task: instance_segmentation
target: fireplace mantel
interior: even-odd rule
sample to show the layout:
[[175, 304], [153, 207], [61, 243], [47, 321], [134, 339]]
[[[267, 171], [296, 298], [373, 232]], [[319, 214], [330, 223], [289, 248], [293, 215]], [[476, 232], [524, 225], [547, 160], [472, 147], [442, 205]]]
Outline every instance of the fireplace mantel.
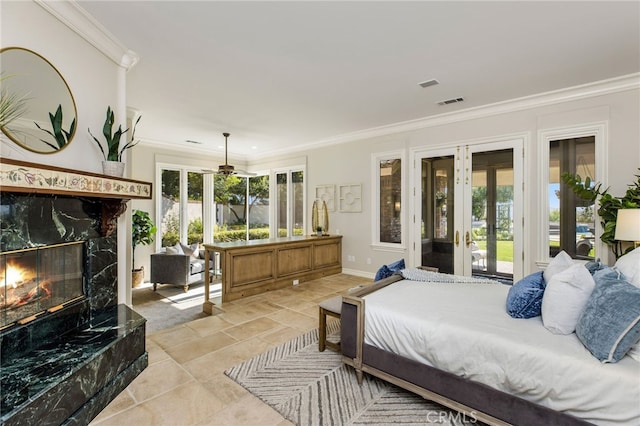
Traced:
[[99, 198], [103, 200], [102, 235], [107, 236], [113, 232], [117, 219], [126, 209], [126, 201], [133, 199], [152, 199], [152, 183], [110, 176], [16, 160], [0, 158], [0, 191], [40, 194], [64, 195]]

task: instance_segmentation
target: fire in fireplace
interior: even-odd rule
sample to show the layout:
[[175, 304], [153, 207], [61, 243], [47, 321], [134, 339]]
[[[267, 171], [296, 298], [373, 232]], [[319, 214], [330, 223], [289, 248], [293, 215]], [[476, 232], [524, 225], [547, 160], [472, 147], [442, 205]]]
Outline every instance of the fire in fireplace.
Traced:
[[6, 252], [0, 254], [0, 329], [17, 324], [24, 324], [44, 314], [54, 312], [66, 305], [84, 297], [83, 286], [83, 269], [84, 245], [82, 241]]

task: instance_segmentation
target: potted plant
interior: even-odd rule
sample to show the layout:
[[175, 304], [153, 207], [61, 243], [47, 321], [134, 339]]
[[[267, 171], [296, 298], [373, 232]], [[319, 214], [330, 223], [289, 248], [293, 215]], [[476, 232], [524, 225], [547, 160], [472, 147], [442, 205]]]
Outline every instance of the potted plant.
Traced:
[[62, 105], [59, 104], [55, 114], [49, 113], [49, 117], [52, 125], [52, 131], [43, 128], [36, 122], [34, 122], [37, 128], [49, 134], [56, 142], [57, 146], [46, 140], [42, 139], [40, 140], [55, 151], [60, 150], [67, 146], [75, 131], [75, 127], [76, 119], [74, 118], [70, 125], [68, 132], [62, 128], [63, 120]]
[[[27, 105], [26, 103], [27, 98], [11, 92], [7, 89], [5, 85], [1, 85], [0, 96], [0, 128], [4, 127], [14, 120], [18, 118], [27, 111]], [[0, 83], [11, 76], [0, 74]]]
[[317, 236], [319, 237], [323, 235], [323, 230], [322, 226], [317, 226], [316, 228]]
[[132, 283], [133, 287], [137, 287], [142, 281], [144, 277], [144, 271], [143, 267], [139, 268], [135, 268], [135, 249], [137, 245], [149, 245], [154, 241], [155, 235], [157, 229], [150, 217], [148, 213], [140, 210], [134, 210], [132, 217], [132, 262], [133, 266], [132, 273]]
[[619, 209], [640, 208], [640, 175], [635, 175], [636, 181], [630, 184], [624, 196], [620, 197], [615, 197], [608, 193], [608, 188], [603, 190], [601, 182], [596, 184], [586, 177], [584, 183], [580, 175], [567, 173], [563, 173], [561, 177], [564, 183], [580, 198], [587, 201], [591, 204], [599, 197], [599, 207], [597, 213], [600, 217], [603, 231], [600, 239], [610, 247], [617, 259], [625, 253], [622, 246], [622, 242], [615, 239], [615, 232], [617, 217], [617, 213]]
[[135, 140], [135, 130], [141, 118], [140, 115], [134, 124], [130, 140], [124, 146], [120, 147], [120, 140], [124, 133], [128, 132], [129, 128], [123, 131], [120, 124], [117, 130], [113, 133], [113, 127], [115, 120], [115, 116], [109, 105], [106, 114], [106, 118], [103, 127], [103, 134], [106, 140], [106, 150], [97, 138], [88, 129], [89, 133], [100, 149], [104, 157], [103, 166], [103, 173], [114, 176], [122, 176], [124, 171], [124, 163], [122, 163], [122, 155], [125, 150], [132, 148], [140, 142]]

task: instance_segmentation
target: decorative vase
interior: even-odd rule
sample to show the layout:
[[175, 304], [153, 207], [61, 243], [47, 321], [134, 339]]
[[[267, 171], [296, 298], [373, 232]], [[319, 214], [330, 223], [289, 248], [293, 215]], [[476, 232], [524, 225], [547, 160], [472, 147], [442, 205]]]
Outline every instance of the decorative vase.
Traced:
[[133, 269], [132, 272], [132, 287], [136, 288], [137, 287], [143, 282], [144, 276], [144, 267], [139, 268], [141, 269]]
[[116, 177], [122, 177], [124, 173], [124, 169], [125, 163], [117, 161], [103, 161], [102, 164], [103, 170], [103, 174]]

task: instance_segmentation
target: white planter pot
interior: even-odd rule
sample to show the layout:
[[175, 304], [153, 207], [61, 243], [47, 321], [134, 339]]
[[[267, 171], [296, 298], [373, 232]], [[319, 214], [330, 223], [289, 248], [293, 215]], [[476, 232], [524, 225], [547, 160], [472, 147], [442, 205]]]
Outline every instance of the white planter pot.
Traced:
[[103, 174], [116, 177], [122, 177], [124, 173], [124, 169], [125, 163], [116, 161], [103, 161], [102, 164], [103, 170]]

